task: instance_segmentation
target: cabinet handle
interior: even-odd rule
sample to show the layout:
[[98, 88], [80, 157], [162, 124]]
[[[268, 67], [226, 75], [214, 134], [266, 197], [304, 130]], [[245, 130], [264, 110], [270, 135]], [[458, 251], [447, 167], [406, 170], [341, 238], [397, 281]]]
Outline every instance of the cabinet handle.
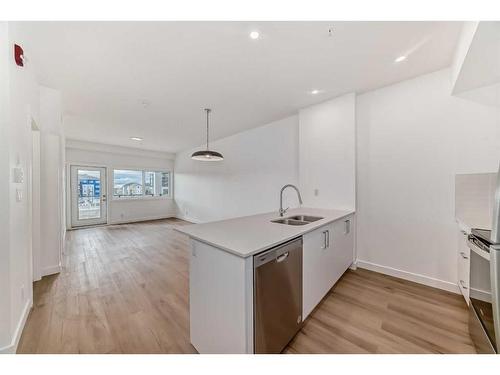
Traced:
[[329, 231], [323, 231], [322, 234], [323, 232], [323, 237], [324, 243], [322, 249], [326, 249], [327, 247], [327, 232]]
[[460, 252], [460, 256], [461, 255], [463, 259], [469, 259], [465, 254], [464, 252]]
[[330, 232], [329, 230], [325, 231], [327, 232], [327, 246], [329, 249], [330, 245]]
[[468, 289], [466, 285], [465, 287], [465, 282], [462, 280], [460, 280], [460, 283], [463, 289]]
[[345, 220], [344, 223], [345, 225], [344, 230], [344, 234], [346, 234], [350, 233], [350, 222], [351, 224], [350, 220]]

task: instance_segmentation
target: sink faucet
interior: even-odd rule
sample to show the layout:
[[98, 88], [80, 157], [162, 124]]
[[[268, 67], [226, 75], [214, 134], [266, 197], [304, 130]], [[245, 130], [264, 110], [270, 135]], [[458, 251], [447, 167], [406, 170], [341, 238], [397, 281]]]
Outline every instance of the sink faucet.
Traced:
[[287, 185], [283, 186], [280, 192], [280, 202], [279, 215], [281, 216], [285, 215], [283, 214], [290, 208], [283, 209], [283, 192], [286, 188], [290, 187], [294, 189], [297, 192], [299, 201], [301, 205], [303, 203], [302, 200], [300, 192], [296, 186], [291, 184], [285, 184]]

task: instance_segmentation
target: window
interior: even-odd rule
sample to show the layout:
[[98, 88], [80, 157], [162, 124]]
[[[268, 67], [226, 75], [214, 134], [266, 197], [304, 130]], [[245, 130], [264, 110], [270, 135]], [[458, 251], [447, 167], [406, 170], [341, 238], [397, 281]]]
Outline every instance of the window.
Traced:
[[114, 170], [114, 177], [113, 196], [124, 197], [143, 196], [143, 180], [142, 171], [130, 170]]
[[135, 170], [113, 170], [113, 196], [120, 198], [133, 197], [137, 198], [149, 196], [152, 197], [169, 196], [170, 192], [170, 172]]
[[155, 172], [147, 171], [145, 173], [144, 171], [145, 191], [145, 195], [154, 196], [155, 194]]
[[170, 181], [169, 183], [170, 177], [170, 173], [166, 172], [161, 172], [161, 195], [165, 195], [167, 196], [169, 195], [169, 191]]

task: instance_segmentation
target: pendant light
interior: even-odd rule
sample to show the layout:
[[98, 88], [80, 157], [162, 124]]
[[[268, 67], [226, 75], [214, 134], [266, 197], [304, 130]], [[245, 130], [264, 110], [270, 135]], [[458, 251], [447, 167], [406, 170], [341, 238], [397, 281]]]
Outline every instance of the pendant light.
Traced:
[[191, 157], [193, 160], [204, 161], [218, 161], [223, 160], [223, 158], [222, 154], [216, 151], [210, 150], [209, 149], [209, 115], [211, 111], [211, 109], [207, 108], [205, 109], [206, 113], [207, 138], [206, 145], [206, 150], [201, 151], [197, 151], [192, 154]]

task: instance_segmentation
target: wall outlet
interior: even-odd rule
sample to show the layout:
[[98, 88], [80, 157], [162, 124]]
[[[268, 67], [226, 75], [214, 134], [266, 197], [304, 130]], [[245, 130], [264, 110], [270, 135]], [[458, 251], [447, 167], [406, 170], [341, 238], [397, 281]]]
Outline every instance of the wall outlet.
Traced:
[[318, 196], [319, 194], [319, 189], [314, 189], [314, 196]]
[[120, 216], [121, 219], [124, 219], [124, 215], [125, 217], [124, 213], [121, 213]]

